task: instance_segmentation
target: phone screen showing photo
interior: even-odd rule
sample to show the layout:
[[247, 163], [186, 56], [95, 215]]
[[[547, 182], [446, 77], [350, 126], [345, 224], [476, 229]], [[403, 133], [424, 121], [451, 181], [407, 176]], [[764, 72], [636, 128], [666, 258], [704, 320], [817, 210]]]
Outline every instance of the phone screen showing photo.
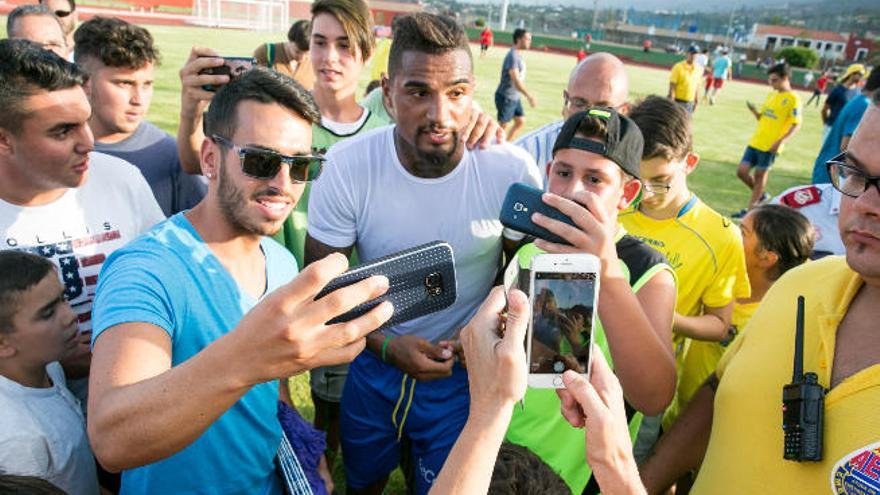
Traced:
[[532, 334], [529, 372], [535, 374], [558, 374], [570, 369], [580, 373], [586, 373], [588, 368], [594, 310], [596, 279], [596, 273], [535, 272], [534, 277], [532, 319]]

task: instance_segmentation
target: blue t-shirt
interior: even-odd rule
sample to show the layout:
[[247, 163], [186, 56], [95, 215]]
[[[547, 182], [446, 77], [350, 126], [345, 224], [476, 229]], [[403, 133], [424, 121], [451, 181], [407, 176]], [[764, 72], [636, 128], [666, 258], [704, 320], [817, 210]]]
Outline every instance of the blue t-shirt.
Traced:
[[858, 88], [849, 89], [841, 84], [835, 86], [827, 98], [826, 103], [830, 109], [828, 120], [824, 124], [828, 126], [833, 126], [840, 112], [846, 104], [848, 102], [856, 96], [859, 92]]
[[716, 58], [713, 68], [713, 78], [719, 78], [723, 79], [726, 75], [729, 68], [731, 64], [731, 59], [727, 56], [723, 56]]
[[[154, 325], [166, 331], [171, 338], [173, 367], [181, 364], [233, 329], [258, 300], [244, 292], [203, 241], [182, 212], [157, 225], [153, 229], [112, 254], [104, 264], [99, 280], [93, 313], [93, 345], [106, 329], [125, 323], [142, 322]], [[161, 461], [122, 472], [122, 494], [188, 493], [233, 494], [265, 493], [277, 480], [274, 470], [274, 460], [281, 436], [281, 429], [276, 416], [278, 385], [275, 380], [253, 387], [187, 448]], [[287, 250], [269, 238], [263, 238], [260, 245], [266, 260], [267, 294], [293, 279], [298, 272], [295, 260]]]
[[117, 143], [105, 143], [95, 142], [96, 151], [115, 156], [131, 163], [139, 169], [149, 185], [159, 205], [166, 217], [195, 206], [206, 194], [207, 184], [203, 177], [188, 174], [182, 170], [175, 139], [154, 125], [144, 121], [131, 136]]
[[504, 59], [501, 71], [501, 77], [496, 92], [504, 96], [509, 99], [515, 100], [519, 100], [520, 96], [519, 92], [514, 85], [510, 76], [509, 70], [515, 68], [519, 71], [519, 77], [522, 82], [525, 78], [525, 65], [520, 55], [518, 50], [511, 48]]
[[843, 137], [853, 135], [870, 103], [870, 98], [861, 94], [848, 102], [840, 112], [825, 140], [818, 156], [814, 164], [812, 184], [830, 183], [830, 178], [827, 172], [826, 162], [840, 153], [840, 146]]

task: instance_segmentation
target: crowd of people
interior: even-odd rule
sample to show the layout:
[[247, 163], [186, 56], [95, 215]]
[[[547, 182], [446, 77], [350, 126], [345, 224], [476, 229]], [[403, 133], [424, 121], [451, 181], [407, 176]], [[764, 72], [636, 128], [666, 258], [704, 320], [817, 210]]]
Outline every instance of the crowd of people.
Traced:
[[[623, 62], [607, 52], [585, 55], [567, 77], [560, 119], [514, 140], [525, 120], [521, 97], [536, 105], [524, 82], [531, 33], [515, 30], [496, 93], [497, 120], [475, 105], [474, 57], [464, 28], [447, 16], [419, 13], [396, 18], [377, 73], [378, 88], [361, 97], [358, 82], [376, 48], [372, 18], [364, 0], [314, 0], [310, 17], [291, 26], [287, 42], [261, 45], [254, 53], [258, 66], [235, 78], [209, 71], [227, 62], [210, 48], [194, 47], [180, 72], [181, 106], [176, 138], [147, 121], [160, 54], [148, 29], [116, 18], [94, 17], [78, 25], [74, 0], [48, 0], [16, 8], [7, 19], [9, 39], [0, 40], [0, 369], [0, 493], [107, 493], [318, 494], [339, 492], [330, 473], [342, 463], [347, 494], [382, 494], [393, 470], [402, 466], [409, 493], [615, 493], [880, 493], [878, 432], [870, 411], [880, 408], [880, 340], [874, 335], [880, 308], [880, 76], [854, 64], [840, 80], [834, 119], [813, 170], [818, 183], [788, 190], [772, 201], [763, 193], [774, 157], [801, 126], [801, 106], [785, 63], [768, 67], [770, 94], [762, 107], [749, 106], [758, 123], [736, 173], [753, 191], [738, 226], [693, 194], [687, 181], [701, 161], [693, 142], [692, 115], [702, 97], [713, 104], [732, 68], [727, 54], [699, 64], [695, 48], [673, 69], [666, 95], [633, 100]], [[527, 288], [495, 288], [505, 266], [527, 277], [532, 258], [543, 253], [591, 253], [600, 263], [590, 377], [568, 370], [559, 390], [528, 387], [524, 339], [531, 319]], [[329, 322], [388, 291], [389, 279], [376, 275], [316, 299], [326, 285], [353, 265], [440, 238], [453, 247], [458, 296], [451, 307], [409, 322], [385, 326], [395, 309], [386, 301], [351, 321]], [[791, 382], [798, 295], [804, 296], [804, 365], [824, 391], [821, 461], [801, 463], [783, 458], [782, 391]], [[535, 213], [531, 220], [565, 242], [529, 237], [503, 226], [498, 218], [506, 191], [515, 183], [544, 189], [543, 202], [568, 216], [570, 224]], [[308, 371], [314, 422], [300, 416], [292, 380]], [[543, 293], [548, 322], [593, 302], [558, 306]], [[481, 38], [481, 55], [494, 44], [490, 29]]]

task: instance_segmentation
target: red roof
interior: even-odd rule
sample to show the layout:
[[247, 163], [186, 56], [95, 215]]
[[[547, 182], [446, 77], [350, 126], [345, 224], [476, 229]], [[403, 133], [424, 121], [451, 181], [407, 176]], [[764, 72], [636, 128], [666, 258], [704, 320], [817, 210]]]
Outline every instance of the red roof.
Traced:
[[798, 27], [770, 25], [764, 25], [758, 24], [756, 31], [757, 35], [785, 36], [795, 38], [846, 43], [846, 38], [839, 33], [836, 32], [812, 30]]

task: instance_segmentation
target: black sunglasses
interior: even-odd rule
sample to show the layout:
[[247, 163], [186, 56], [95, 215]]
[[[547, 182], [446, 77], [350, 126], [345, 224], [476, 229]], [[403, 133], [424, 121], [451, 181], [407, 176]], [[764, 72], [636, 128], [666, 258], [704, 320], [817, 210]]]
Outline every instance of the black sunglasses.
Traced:
[[831, 180], [832, 186], [837, 190], [848, 197], [857, 198], [867, 191], [872, 184], [880, 195], [880, 176], [872, 176], [865, 173], [858, 168], [846, 163], [847, 152], [843, 152], [826, 162], [827, 170]]
[[325, 158], [317, 155], [303, 155], [287, 156], [271, 150], [249, 147], [237, 146], [228, 139], [218, 135], [212, 135], [211, 139], [221, 145], [233, 149], [239, 154], [242, 172], [249, 177], [262, 180], [270, 180], [277, 176], [283, 164], [288, 164], [291, 181], [295, 183], [306, 183], [316, 180], [321, 172]]

